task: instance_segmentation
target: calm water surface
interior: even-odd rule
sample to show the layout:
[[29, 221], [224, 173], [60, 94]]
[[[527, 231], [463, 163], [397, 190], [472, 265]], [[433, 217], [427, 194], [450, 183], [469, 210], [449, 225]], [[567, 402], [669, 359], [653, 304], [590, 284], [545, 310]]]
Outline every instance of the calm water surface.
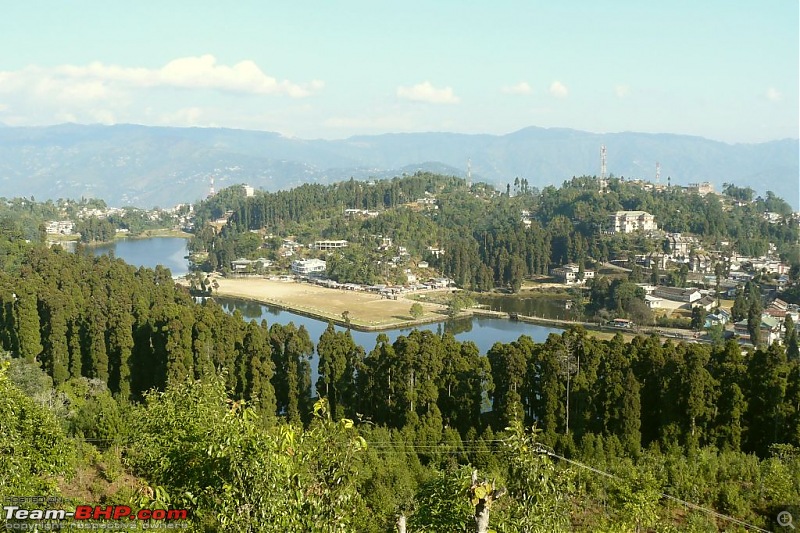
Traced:
[[[550, 333], [562, 333], [562, 329], [553, 328], [502, 319], [476, 317], [419, 326], [419, 328], [439, 333], [452, 332], [459, 341], [473, 341], [484, 355], [495, 342], [507, 343], [518, 339], [520, 335], [527, 335], [540, 342], [544, 341]], [[188, 273], [187, 250], [187, 239], [164, 237], [155, 238], [120, 240], [110, 244], [90, 248], [94, 254], [111, 253], [132, 265], [153, 268], [159, 264], [169, 268], [174, 277]], [[268, 324], [293, 322], [297, 326], [303, 325], [308, 331], [311, 339], [315, 344], [327, 326], [326, 322], [299, 315], [270, 306], [238, 299], [217, 297], [216, 301], [228, 312], [240, 311], [246, 320], [266, 320]], [[375, 346], [379, 332], [366, 332], [352, 331], [354, 341], [369, 351]], [[399, 335], [407, 335], [412, 328], [383, 331], [393, 343]], [[515, 310], [524, 314], [545, 314], [543, 307], [538, 307], [539, 313], [529, 312], [525, 304], [518, 309], [503, 309], [510, 311]], [[558, 311], [558, 303], [544, 302], [555, 316]], [[511, 306], [513, 300], [509, 299], [507, 305]], [[499, 300], [493, 299], [496, 305]]]
[[[551, 332], [559, 334], [564, 330], [502, 319], [475, 317], [432, 324], [419, 325], [416, 329], [427, 330], [438, 333], [452, 332], [455, 338], [461, 342], [470, 341], [476, 344], [481, 354], [485, 354], [495, 342], [508, 343], [516, 340], [522, 335], [527, 335], [537, 342], [543, 342]], [[304, 325], [312, 342], [316, 345], [320, 337], [327, 327], [327, 323], [322, 321], [296, 314], [268, 305], [232, 298], [214, 297], [215, 301], [227, 312], [232, 313], [237, 310], [241, 313], [244, 319], [260, 321], [265, 318], [268, 325], [276, 323], [285, 324], [292, 322], [298, 327]], [[401, 335], [407, 335], [415, 328], [404, 328], [375, 332], [364, 332], [352, 330], [351, 334], [355, 343], [361, 346], [368, 352], [375, 348], [377, 335], [384, 333], [392, 343]], [[311, 372], [312, 384], [316, 383], [318, 376], [318, 358], [315, 352], [311, 358]], [[337, 330], [345, 329], [336, 325]]]
[[[516, 340], [522, 335], [527, 335], [537, 342], [543, 342], [551, 332], [559, 334], [564, 330], [503, 319], [475, 317], [418, 326], [417, 329], [426, 330], [438, 333], [451, 332], [458, 341], [473, 341], [484, 355], [495, 342], [508, 343]], [[246, 320], [266, 320], [268, 324], [276, 323], [285, 324], [292, 322], [297, 326], [304, 325], [312, 341], [317, 342], [327, 326], [326, 322], [296, 314], [267, 305], [233, 298], [215, 297], [215, 301], [226, 311], [230, 313], [238, 310]], [[363, 332], [353, 330], [351, 333], [355, 342], [369, 351], [376, 345], [376, 337], [383, 332], [392, 342], [402, 335], [408, 335], [414, 328], [403, 328], [377, 332]], [[337, 326], [340, 331], [344, 329]]]
[[132, 265], [153, 268], [159, 264], [170, 269], [173, 276], [181, 276], [188, 273], [187, 249], [188, 239], [173, 237], [158, 237], [154, 238], [117, 240], [112, 243], [86, 248], [96, 255], [113, 253], [115, 257], [120, 258]]
[[567, 298], [555, 298], [541, 295], [528, 297], [504, 295], [479, 296], [477, 298], [478, 303], [491, 310], [530, 316], [561, 320], [576, 320], [578, 317], [573, 309], [567, 309], [565, 305]]

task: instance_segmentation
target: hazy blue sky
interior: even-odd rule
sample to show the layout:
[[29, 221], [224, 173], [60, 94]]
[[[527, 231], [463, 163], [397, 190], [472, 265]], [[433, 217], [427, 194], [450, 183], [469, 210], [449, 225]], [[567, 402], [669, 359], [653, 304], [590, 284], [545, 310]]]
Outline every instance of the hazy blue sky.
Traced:
[[292, 2], [244, 1], [211, 1], [8, 0], [0, 9], [0, 122], [12, 125], [36, 125], [68, 122], [230, 127], [274, 131], [303, 138], [342, 138], [352, 135], [404, 131], [443, 131], [504, 134], [527, 126], [564, 127], [599, 132], [631, 131], [685, 133], [731, 142], [754, 142], [798, 136], [799, 0], [673, 0], [653, 2], [639, 0], [527, 1], [405, 0], [401, 2], [335, 0]]

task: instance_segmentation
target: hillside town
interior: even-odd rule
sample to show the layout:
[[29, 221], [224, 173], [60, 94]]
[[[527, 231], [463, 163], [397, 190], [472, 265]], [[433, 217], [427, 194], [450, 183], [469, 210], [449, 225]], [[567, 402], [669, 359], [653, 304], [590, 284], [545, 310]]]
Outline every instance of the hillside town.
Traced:
[[[787, 318], [795, 322], [799, 319], [797, 303], [787, 303], [779, 297], [797, 280], [786, 257], [786, 243], [765, 241], [762, 255], [743, 254], [741, 245], [721, 232], [712, 238], [688, 230], [674, 231], [675, 221], [659, 220], [653, 212], [634, 210], [616, 210], [600, 219], [594, 234], [611, 248], [627, 242], [628, 248], [608, 253], [607, 257], [575, 256], [580, 260], [554, 264], [527, 276], [523, 283], [526, 295], [545, 291], [568, 294], [565, 305], [571, 306], [575, 297], [591, 305], [591, 292], [604, 283], [630, 281], [647, 313], [606, 309], [601, 301], [592, 314], [575, 318], [619, 326], [664, 331], [671, 327], [690, 331], [682, 336], [710, 342], [715, 338], [736, 337], [742, 344], [751, 344], [756, 334], [760, 343], [784, 342]], [[249, 228], [247, 241], [252, 243], [247, 256], [230, 256], [213, 268], [230, 277], [252, 277], [304, 281], [333, 289], [374, 292], [389, 298], [432, 289], [469, 290], [448, 265], [455, 252], [435, 239], [407, 241], [382, 234], [362, 235], [353, 243], [345, 229], [376, 223], [398, 210], [433, 221], [441, 218], [439, 211], [453, 201], [451, 192], [427, 190], [420, 196], [391, 208], [342, 208], [331, 220], [341, 217], [339, 233], [325, 231], [325, 238], [314, 229], [305, 231], [306, 237], [274, 233], [265, 227]], [[575, 181], [577, 187], [596, 186], [600, 195], [614, 194], [611, 190], [642, 191], [634, 194], [695, 198], [697, 202], [719, 206], [723, 212], [751, 208], [764, 200], [743, 196], [733, 187], [719, 194], [710, 183], [698, 183], [683, 187], [669, 187], [642, 180], [615, 180]], [[775, 202], [781, 212], [765, 210], [758, 217], [769, 227], [797, 227], [800, 215]], [[526, 199], [522, 187], [515, 186], [515, 195], [484, 188], [476, 189], [470, 195], [481, 202], [521, 203]], [[237, 209], [226, 209], [219, 215], [203, 222], [217, 240], [239, 219]], [[753, 317], [744, 317], [734, 304], [746, 292], [759, 291], [758, 311], [761, 322], [754, 327]], [[533, 209], [519, 209], [518, 225], [530, 235], [541, 222]], [[200, 265], [219, 256], [202, 251], [192, 257]], [[361, 264], [367, 278], [343, 267], [344, 263]], [[246, 199], [259, 196], [244, 185], [239, 191]], [[509, 290], [495, 282], [494, 290]]]

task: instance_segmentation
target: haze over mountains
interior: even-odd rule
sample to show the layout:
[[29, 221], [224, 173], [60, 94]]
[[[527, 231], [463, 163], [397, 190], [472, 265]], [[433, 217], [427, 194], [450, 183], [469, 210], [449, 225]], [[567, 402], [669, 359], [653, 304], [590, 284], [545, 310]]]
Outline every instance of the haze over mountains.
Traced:
[[284, 137], [277, 133], [229, 129], [67, 124], [45, 127], [0, 127], [0, 197], [33, 196], [38, 200], [63, 198], [98, 197], [112, 205], [163, 206], [195, 201], [207, 195], [212, 175], [217, 189], [242, 182], [269, 191], [293, 187], [308, 182], [328, 183], [350, 178], [388, 177], [425, 170], [466, 177], [467, 159], [471, 159], [473, 181], [484, 181], [503, 187], [518, 177], [528, 179], [531, 186], [557, 185], [576, 175], [597, 175], [600, 171], [600, 145], [607, 146], [607, 172], [627, 178], [654, 180], [656, 161], [661, 163], [661, 182], [681, 185], [710, 180], [719, 191], [726, 182], [754, 188], [759, 195], [771, 190], [798, 210], [800, 206], [798, 175], [800, 156], [798, 139], [788, 139], [758, 144], [728, 144], [699, 137], [669, 134], [621, 133], [599, 134], [567, 129], [528, 128], [505, 135], [438, 133], [409, 133], [351, 137], [343, 140], [308, 140]]

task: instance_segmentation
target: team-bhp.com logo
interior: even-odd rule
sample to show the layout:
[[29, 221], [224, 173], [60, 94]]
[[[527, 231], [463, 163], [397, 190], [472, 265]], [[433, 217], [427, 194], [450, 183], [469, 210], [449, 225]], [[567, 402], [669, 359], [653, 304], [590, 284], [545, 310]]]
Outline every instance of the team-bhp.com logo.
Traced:
[[[76, 529], [171, 529], [188, 527], [187, 521], [189, 514], [187, 509], [144, 509], [134, 510], [130, 506], [120, 505], [100, 506], [78, 505], [73, 512], [62, 509], [44, 508], [24, 509], [17, 505], [4, 505], [3, 512], [6, 530], [56, 529], [51, 524], [67, 521]], [[115, 524], [120, 527], [109, 527]], [[50, 528], [44, 524], [50, 524]]]

